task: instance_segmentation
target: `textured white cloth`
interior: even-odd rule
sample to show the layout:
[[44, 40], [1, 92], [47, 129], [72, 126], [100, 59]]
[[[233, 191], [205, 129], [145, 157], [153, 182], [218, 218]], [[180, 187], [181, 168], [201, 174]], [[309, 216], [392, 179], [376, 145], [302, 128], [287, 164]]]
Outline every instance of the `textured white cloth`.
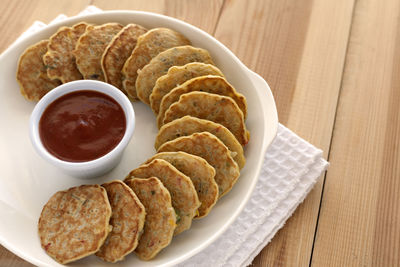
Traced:
[[[267, 151], [258, 182], [252, 196], [239, 216], [226, 232], [208, 247], [178, 266], [247, 266], [270, 241], [277, 231], [281, 228], [297, 207], [302, 202], [329, 164], [322, 157], [322, 151], [307, 142], [282, 125], [279, 125], [277, 136]], [[32, 33], [47, 25], [37, 20], [21, 37]], [[79, 14], [88, 14], [102, 11], [97, 7], [89, 6]], [[51, 23], [66, 19], [66, 15], [58, 15]]]
[[322, 158], [322, 151], [299, 137], [280, 123], [277, 135], [267, 151], [258, 182], [252, 196], [239, 216], [226, 232], [208, 247], [188, 260], [186, 265], [197, 266], [247, 266], [270, 241], [277, 231], [281, 228], [297, 207], [302, 202], [318, 179], [328, 166], [328, 162]]

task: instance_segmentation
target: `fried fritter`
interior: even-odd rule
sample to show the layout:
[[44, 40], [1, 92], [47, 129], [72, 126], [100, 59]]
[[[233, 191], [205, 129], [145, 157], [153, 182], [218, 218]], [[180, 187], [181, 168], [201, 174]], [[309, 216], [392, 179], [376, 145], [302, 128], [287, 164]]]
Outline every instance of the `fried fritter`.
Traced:
[[82, 22], [70, 27], [61, 27], [55, 34], [50, 37], [48, 45], [48, 49], [47, 53], [43, 56], [43, 60], [47, 68], [47, 75], [52, 79], [59, 79], [62, 83], [66, 83], [71, 81], [78, 80], [83, 78], [76, 65], [75, 58], [72, 53], [80, 36], [84, 33], [88, 25], [86, 22]]
[[175, 88], [163, 97], [161, 102], [160, 107], [159, 113], [157, 117], [157, 123], [160, 128], [163, 123], [163, 120], [165, 112], [172, 104], [178, 101], [180, 96], [183, 94], [196, 91], [200, 91], [215, 94], [231, 97], [236, 103], [239, 107], [243, 114], [245, 120], [247, 113], [247, 105], [245, 97], [241, 94], [237, 93], [233, 86], [228, 83], [223, 77], [211, 75], [197, 77], [187, 81], [181, 85]]
[[249, 137], [249, 133], [245, 125], [243, 113], [235, 102], [229, 97], [203, 92], [191, 92], [180, 96], [179, 101], [171, 105], [165, 114], [163, 122], [164, 124], [187, 115], [216, 122], [221, 124], [228, 128], [240, 143], [243, 146], [248, 143]]
[[196, 214], [196, 212], [201, 203], [200, 202], [194, 186], [190, 178], [179, 171], [172, 165], [166, 161], [161, 159], [155, 159], [151, 162], [140, 166], [130, 172], [126, 179], [134, 177], [140, 178], [157, 177], [170, 192], [173, 206], [177, 215], [177, 226], [174, 233], [176, 235], [190, 228], [193, 218]]
[[39, 219], [38, 228], [39, 236], [41, 244], [46, 253], [60, 263], [65, 264], [95, 253], [100, 249], [111, 229], [109, 222], [111, 215], [111, 207], [105, 189], [98, 185], [81, 185], [83, 186], [74, 187], [64, 191], [60, 191], [54, 194], [44, 206]]
[[148, 163], [155, 159], [162, 159], [167, 161], [180, 171], [191, 179], [196, 190], [200, 201], [201, 205], [198, 210], [198, 214], [195, 218], [200, 218], [206, 216], [215, 204], [218, 198], [218, 186], [214, 179], [215, 175], [215, 170], [207, 161], [200, 157], [190, 154], [183, 152], [163, 152], [155, 155], [145, 162]]
[[174, 231], [176, 227], [176, 217], [175, 212], [172, 206], [170, 194], [160, 180], [154, 177], [149, 177], [151, 178], [143, 179], [136, 178], [125, 180], [126, 184], [134, 191], [146, 209], [146, 218], [144, 227], [144, 231], [140, 238], [139, 243], [135, 251], [136, 254], [143, 260], [149, 260], [153, 258], [164, 248], [169, 245], [173, 237]]
[[156, 115], [159, 113], [160, 106], [162, 98], [172, 90], [176, 87], [181, 85], [185, 82], [196, 77], [207, 75], [214, 75], [224, 77], [223, 73], [216, 67], [212, 65], [198, 62], [193, 62], [187, 64], [183, 66], [174, 66], [169, 69], [167, 74], [164, 75], [157, 79], [156, 83], [150, 96], [150, 104], [153, 111]]
[[197, 132], [208, 132], [214, 135], [224, 143], [228, 148], [231, 152], [232, 157], [238, 163], [240, 170], [244, 167], [246, 160], [244, 154], [243, 148], [232, 133], [224, 126], [218, 123], [213, 122], [208, 120], [201, 119], [187, 115], [181, 118], [172, 121], [162, 126], [158, 133], [156, 137], [155, 144], [156, 150], [164, 143], [175, 139], [182, 136], [187, 136]]
[[146, 212], [144, 207], [131, 188], [118, 179], [101, 185], [106, 189], [112, 212], [110, 223], [112, 229], [104, 243], [96, 255], [105, 261], [110, 262], [116, 262], [124, 259], [125, 256], [133, 251], [137, 246], [144, 225]]
[[106, 23], [106, 24], [95, 26], [87, 26], [85, 33], [81, 35], [77, 42], [76, 46], [72, 53], [75, 57], [77, 66], [84, 79], [90, 79], [94, 80], [105, 81], [104, 73], [103, 73], [101, 65], [101, 60], [104, 52], [106, 48], [109, 44], [113, 38], [123, 27], [121, 24], [115, 23]]
[[122, 82], [123, 80], [122, 69], [127, 59], [131, 56], [132, 52], [135, 47], [137, 43], [138, 37], [147, 32], [145, 28], [139, 25], [133, 24], [128, 24], [117, 34], [114, 37], [107, 47], [102, 57], [101, 62], [101, 66], [105, 77], [105, 81], [120, 89], [122, 91], [126, 93], [125, 89], [123, 87]]
[[188, 45], [186, 46], [180, 46], [171, 48], [160, 53], [156, 56], [144, 67], [138, 73], [135, 86], [136, 86], [136, 91], [139, 99], [146, 104], [150, 104], [149, 98], [151, 94], [156, 82], [158, 78], [166, 74], [170, 67], [184, 65], [191, 62], [201, 62], [211, 64], [213, 64], [211, 57], [207, 50], [200, 48], [196, 48]]
[[123, 67], [122, 72], [124, 76], [124, 80], [123, 85], [130, 98], [133, 100], [137, 100], [136, 81], [138, 75], [138, 71], [142, 69], [146, 65], [156, 56], [160, 53], [172, 47], [191, 44], [189, 40], [181, 34], [171, 29], [165, 28], [153, 28], [138, 38], [137, 44], [130, 57], [126, 61]]
[[215, 136], [207, 132], [200, 133], [195, 133], [189, 136], [184, 136], [165, 143], [158, 148], [157, 152], [168, 152], [181, 151], [201, 157], [206, 160], [209, 164], [215, 168], [216, 173], [215, 180], [219, 187], [219, 196], [220, 198], [230, 190], [237, 180], [240, 174], [238, 165], [233, 159], [227, 147]]
[[16, 74], [16, 78], [20, 86], [20, 91], [23, 96], [28, 100], [34, 101], [38, 101], [47, 93], [54, 88], [61, 84], [60, 80], [56, 80], [50, 79], [47, 75], [47, 70], [45, 65], [42, 59], [43, 55], [47, 52], [47, 48], [48, 40], [42, 40], [26, 49], [19, 59], [17, 72]]

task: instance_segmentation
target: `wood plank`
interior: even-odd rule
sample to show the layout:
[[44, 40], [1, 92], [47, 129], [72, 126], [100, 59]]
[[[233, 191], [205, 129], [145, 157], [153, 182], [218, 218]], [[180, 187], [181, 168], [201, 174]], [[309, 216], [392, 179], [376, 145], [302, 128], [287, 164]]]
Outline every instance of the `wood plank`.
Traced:
[[28, 27], [32, 25], [34, 21], [39, 20], [48, 23], [54, 19], [58, 15], [62, 13], [68, 16], [76, 15], [89, 4], [90, 0], [81, 1], [79, 0], [58, 0], [56, 5], [45, 0], [17, 1], [13, 0], [1, 0], [0, 9], [1, 14], [0, 19], [0, 25], [7, 25], [0, 28], [0, 35], [7, 38], [0, 38], [0, 53], [2, 52], [22, 34]]
[[25, 261], [12, 253], [0, 245], [0, 264], [1, 266], [14, 267], [31, 267], [35, 265], [33, 265]]
[[[344, 0], [316, 1], [297, 1], [293, 0], [275, 1], [258, 1], [225, 1], [215, 36], [232, 50], [245, 64], [265, 78], [269, 83], [276, 99], [280, 122], [284, 124], [312, 143], [323, 149], [326, 157], [329, 149], [342, 73], [352, 15], [353, 1]], [[309, 264], [321, 195], [322, 182], [321, 180], [282, 230], [254, 261], [255, 266], [305, 266]]]
[[205, 0], [193, 0], [189, 1], [185, 0], [152, 0], [140, 1], [122, 0], [118, 1], [100, 0], [94, 0], [92, 4], [104, 10], [114, 9], [133, 10], [138, 10], [158, 13], [174, 17], [189, 23], [211, 34], [213, 34], [217, 22], [219, 17], [219, 13], [222, 6], [223, 0], [203, 1]]
[[400, 154], [399, 150], [400, 122], [400, 5], [399, 1], [387, 1], [359, 0], [356, 5], [346, 62], [330, 158], [332, 164], [327, 176], [312, 264], [318, 266], [398, 266], [400, 262], [400, 180]]

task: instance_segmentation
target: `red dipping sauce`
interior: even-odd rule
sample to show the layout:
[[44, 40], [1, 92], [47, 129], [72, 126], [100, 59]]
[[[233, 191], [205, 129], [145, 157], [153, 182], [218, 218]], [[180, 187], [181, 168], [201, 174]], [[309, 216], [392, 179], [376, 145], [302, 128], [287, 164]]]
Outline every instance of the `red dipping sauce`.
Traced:
[[46, 108], [41, 117], [39, 124], [39, 132], [41, 140], [45, 148], [54, 156], [62, 160], [72, 162], [82, 162], [96, 159], [106, 154], [116, 147], [123, 137], [126, 129], [126, 119], [124, 111], [121, 107], [114, 99], [107, 95], [99, 92], [87, 90], [83, 90], [66, 94], [57, 99]]

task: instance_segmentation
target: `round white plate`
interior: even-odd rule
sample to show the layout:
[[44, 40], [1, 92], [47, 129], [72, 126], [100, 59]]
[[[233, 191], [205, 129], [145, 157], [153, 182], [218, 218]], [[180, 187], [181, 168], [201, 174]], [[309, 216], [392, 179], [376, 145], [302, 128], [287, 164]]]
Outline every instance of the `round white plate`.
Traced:
[[[180, 32], [190, 39], [195, 46], [207, 49], [228, 80], [238, 91], [246, 96], [248, 105], [248, 116], [246, 124], [251, 134], [250, 142], [245, 148], [246, 163], [237, 182], [232, 191], [222, 198], [207, 217], [194, 221], [191, 228], [173, 239], [172, 243], [151, 261], [147, 262], [140, 261], [134, 254], [128, 256], [119, 264], [142, 266], [169, 266], [182, 262], [202, 250], [224, 232], [239, 214], [249, 197], [256, 183], [266, 149], [276, 134], [278, 122], [275, 104], [270, 88], [262, 78], [243, 65], [235, 55], [219, 42], [202, 30], [176, 19], [152, 13], [128, 11], [111, 11], [97, 14], [75, 17], [47, 27], [32, 35], [17, 41], [0, 56], [0, 161], [1, 165], [0, 184], [0, 243], [13, 252], [33, 264], [43, 266], [59, 266], [41, 248], [37, 233], [37, 223], [42, 207], [55, 191], [86, 183], [101, 183], [114, 179], [122, 179], [133, 169], [137, 167], [155, 153], [154, 142], [157, 131], [156, 120], [149, 106], [138, 102], [133, 103], [136, 116], [136, 127], [131, 141], [127, 148], [120, 164], [108, 174], [92, 180], [81, 180], [64, 174], [38, 156], [35, 152], [29, 140], [28, 127], [29, 117], [36, 103], [26, 101], [19, 91], [15, 76], [19, 57], [27, 47], [52, 35], [60, 26], [71, 25], [81, 21], [99, 24], [109, 22], [118, 22], [123, 24], [136, 23], [148, 28], [161, 27], [168, 27]], [[71, 266], [110, 266], [94, 256], [91, 256], [68, 265]]]

